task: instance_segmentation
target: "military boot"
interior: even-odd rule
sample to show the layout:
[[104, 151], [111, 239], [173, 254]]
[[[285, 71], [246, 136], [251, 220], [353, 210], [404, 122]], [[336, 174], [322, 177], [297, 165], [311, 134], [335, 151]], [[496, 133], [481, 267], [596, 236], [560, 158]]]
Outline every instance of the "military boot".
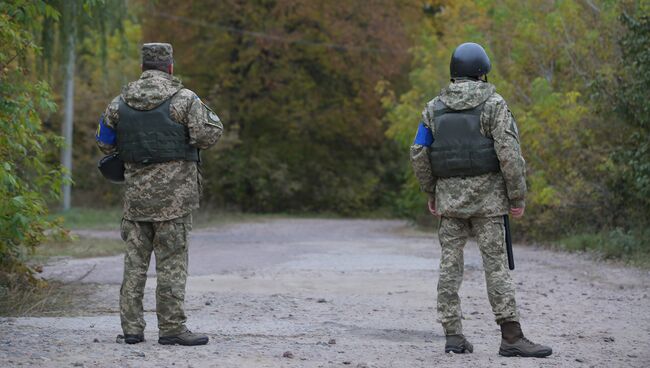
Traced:
[[205, 345], [209, 340], [208, 336], [203, 335], [194, 333], [188, 330], [181, 333], [176, 335], [164, 336], [159, 337], [158, 344], [167, 345], [182, 345], [186, 346]]
[[537, 357], [539, 358], [546, 357], [552, 354], [552, 348], [542, 345], [536, 344], [524, 337], [519, 322], [506, 322], [501, 324], [502, 338], [499, 354], [508, 357], [518, 356], [525, 357]]
[[138, 343], [143, 342], [145, 341], [144, 336], [143, 334], [125, 334], [124, 336], [124, 340], [126, 344], [134, 344]]
[[445, 353], [449, 353], [452, 352], [457, 354], [468, 353], [473, 353], [473, 345], [461, 334], [456, 335], [446, 335]]

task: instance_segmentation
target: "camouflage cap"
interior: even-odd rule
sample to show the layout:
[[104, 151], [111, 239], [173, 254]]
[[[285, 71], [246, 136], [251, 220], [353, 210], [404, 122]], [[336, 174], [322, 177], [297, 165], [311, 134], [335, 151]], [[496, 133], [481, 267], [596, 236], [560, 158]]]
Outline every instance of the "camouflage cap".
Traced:
[[164, 65], [168, 65], [173, 63], [173, 52], [172, 45], [168, 43], [145, 43], [142, 47], [142, 63], [145, 64]]

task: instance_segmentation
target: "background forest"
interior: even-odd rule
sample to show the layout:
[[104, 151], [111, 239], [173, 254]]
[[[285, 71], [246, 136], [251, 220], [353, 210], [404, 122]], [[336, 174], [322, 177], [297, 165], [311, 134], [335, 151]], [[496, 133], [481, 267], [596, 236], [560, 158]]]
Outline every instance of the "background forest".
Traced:
[[[72, 207], [119, 207], [122, 189], [103, 180], [95, 166], [101, 155], [95, 146], [94, 134], [100, 114], [125, 83], [140, 76], [140, 44], [153, 41], [170, 42], [174, 45], [175, 73], [220, 116], [226, 128], [223, 140], [204, 156], [204, 208], [261, 213], [323, 213], [347, 216], [388, 216], [410, 218], [422, 224], [433, 224], [410, 168], [408, 153], [424, 104], [449, 82], [449, 58], [456, 45], [470, 40], [484, 45], [494, 64], [489, 79], [508, 102], [518, 122], [528, 169], [529, 194], [525, 218], [517, 223], [516, 235], [532, 241], [557, 242], [570, 249], [595, 249], [608, 257], [633, 259], [650, 254], [650, 92], [650, 1], [646, 0], [361, 0], [339, 1], [283, 0], [160, 1], [122, 0], [43, 1], [11, 0], [0, 3], [0, 259], [2, 270], [31, 275], [22, 261], [47, 236], [65, 235], [62, 222], [47, 214], [59, 210], [62, 183], [72, 180]], [[71, 173], [60, 165], [66, 116], [73, 121]]]

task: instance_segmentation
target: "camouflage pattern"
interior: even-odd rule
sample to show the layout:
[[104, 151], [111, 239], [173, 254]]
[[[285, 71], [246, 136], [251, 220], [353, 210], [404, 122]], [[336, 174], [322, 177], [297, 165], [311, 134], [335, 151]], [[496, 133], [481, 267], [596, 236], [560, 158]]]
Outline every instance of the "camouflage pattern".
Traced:
[[168, 43], [145, 43], [142, 47], [142, 63], [148, 63], [158, 65], [168, 65], [173, 63], [173, 52], [172, 45]]
[[192, 222], [191, 215], [173, 220], [157, 222], [138, 222], [126, 220], [122, 220], [121, 231], [122, 238], [127, 244], [123, 281], [120, 291], [120, 312], [122, 328], [125, 334], [143, 334], [145, 327], [142, 302], [152, 250], [156, 258], [157, 287], [156, 292], [156, 307], [160, 337], [178, 334], [185, 331], [186, 318], [183, 309], [188, 262], [187, 241]]
[[[197, 162], [177, 160], [162, 163], [152, 164], [125, 163], [124, 219], [135, 221], [165, 221], [185, 216], [198, 207], [201, 189], [201, 176]], [[205, 105], [194, 92], [184, 88], [178, 79], [167, 73], [156, 70], [148, 70], [143, 72], [139, 80], [130, 83], [123, 88], [121, 95], [116, 97], [108, 106], [104, 115], [104, 123], [108, 128], [115, 129], [119, 123], [119, 102], [121, 97], [131, 107], [141, 110], [152, 109], [171, 97], [170, 115], [173, 120], [188, 127], [190, 144], [200, 149], [207, 149], [216, 143], [222, 134], [223, 126], [218, 116]], [[117, 147], [97, 141], [98, 146], [106, 154], [114, 152]]]
[[476, 235], [484, 266], [489, 301], [498, 324], [511, 321], [518, 321], [518, 317], [515, 299], [515, 288], [507, 268], [507, 256], [505, 250], [505, 229], [502, 215], [497, 217], [464, 219], [449, 217], [442, 217], [440, 225], [439, 238], [442, 247], [440, 265], [440, 274], [438, 284], [438, 297], [437, 304], [438, 314], [446, 335], [453, 335], [462, 334], [462, 320], [461, 304], [458, 292], [462, 282], [464, 265], [463, 252], [466, 241], [472, 231]]
[[[142, 304], [147, 271], [152, 251], [156, 258], [157, 286], [156, 295], [158, 323], [161, 336], [176, 335], [186, 330], [183, 306], [188, 263], [187, 240], [191, 225], [191, 211], [198, 208], [201, 189], [201, 176], [198, 163], [193, 161], [177, 160], [151, 164], [125, 163], [124, 213], [121, 230], [122, 239], [127, 243], [123, 281], [120, 293], [120, 308], [123, 333], [128, 334], [142, 334], [145, 327]], [[205, 105], [194, 92], [184, 88], [178, 79], [167, 73], [157, 70], [148, 70], [143, 72], [139, 80], [130, 83], [123, 88], [121, 95], [116, 97], [108, 106], [98, 129], [98, 136], [101, 129], [115, 130], [119, 124], [119, 105], [120, 99], [133, 108], [140, 110], [150, 110], [170, 98], [170, 116], [173, 121], [188, 127], [189, 143], [199, 149], [207, 149], [216, 143], [222, 134], [223, 126], [218, 116]], [[143, 48], [143, 58], [154, 57], [164, 58], [166, 47], [150, 47], [148, 43]], [[98, 139], [97, 144], [104, 153], [108, 154], [116, 151], [118, 142]]]
[[413, 168], [422, 190], [435, 200], [438, 213], [444, 216], [460, 218], [481, 217], [489, 217], [507, 214], [510, 207], [523, 207], [526, 193], [525, 172], [525, 162], [521, 154], [518, 132], [515, 121], [504, 99], [496, 93], [494, 85], [478, 81], [462, 80], [452, 83], [441, 91], [440, 95], [427, 104], [422, 114], [422, 122], [434, 133], [433, 108], [437, 98], [452, 109], [460, 110], [473, 108], [485, 102], [481, 119], [481, 133], [494, 140], [495, 150], [499, 159], [501, 172], [469, 177], [436, 178], [432, 175], [428, 147], [416, 144], [412, 145], [410, 154]]
[[505, 251], [505, 230], [502, 216], [508, 213], [510, 208], [523, 207], [526, 193], [525, 172], [525, 162], [521, 154], [516, 123], [503, 98], [495, 92], [495, 87], [491, 84], [479, 81], [457, 80], [441, 91], [440, 95], [427, 104], [422, 114], [422, 122], [434, 135], [433, 108], [438, 99], [451, 108], [457, 110], [470, 109], [484, 103], [480, 121], [482, 134], [494, 140], [494, 147], [500, 163], [500, 172], [467, 177], [438, 178], [432, 175], [429, 148], [415, 143], [411, 148], [411, 161], [421, 189], [434, 199], [437, 212], [442, 216], [439, 232], [441, 248], [440, 274], [438, 284], [438, 313], [446, 335], [462, 334], [462, 314], [458, 291], [462, 283], [464, 266], [463, 249], [468, 237], [474, 232], [482, 255], [489, 300], [498, 324], [518, 320], [514, 286], [507, 269], [507, 257]]

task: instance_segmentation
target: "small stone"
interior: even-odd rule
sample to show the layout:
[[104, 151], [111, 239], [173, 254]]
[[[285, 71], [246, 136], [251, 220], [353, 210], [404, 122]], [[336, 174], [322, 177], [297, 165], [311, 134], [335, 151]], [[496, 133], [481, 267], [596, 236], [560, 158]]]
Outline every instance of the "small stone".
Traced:
[[603, 341], [608, 342], [614, 342], [615, 340], [615, 338], [610, 336], [606, 337], [603, 340]]
[[575, 360], [576, 362], [580, 362], [580, 363], [584, 362], [584, 360], [580, 358], [576, 358]]
[[290, 351], [286, 351], [283, 353], [283, 357], [286, 358], [292, 359], [294, 356], [292, 352]]
[[209, 306], [213, 303], [210, 301], [206, 301], [205, 304], [207, 306]]
[[94, 338], [93, 341], [93, 343], [99, 343], [100, 342], [98, 338]]
[[631, 358], [637, 358], [638, 356], [634, 354], [628, 354], [627, 356]]
[[349, 361], [343, 361], [342, 363], [345, 365], [349, 365], [352, 363]]
[[317, 303], [326, 303], [327, 301], [327, 300], [323, 298], [319, 298], [318, 300], [317, 298]]
[[334, 338], [331, 339], [328, 341], [328, 345], [335, 345], [336, 343], [336, 339], [332, 339]]

